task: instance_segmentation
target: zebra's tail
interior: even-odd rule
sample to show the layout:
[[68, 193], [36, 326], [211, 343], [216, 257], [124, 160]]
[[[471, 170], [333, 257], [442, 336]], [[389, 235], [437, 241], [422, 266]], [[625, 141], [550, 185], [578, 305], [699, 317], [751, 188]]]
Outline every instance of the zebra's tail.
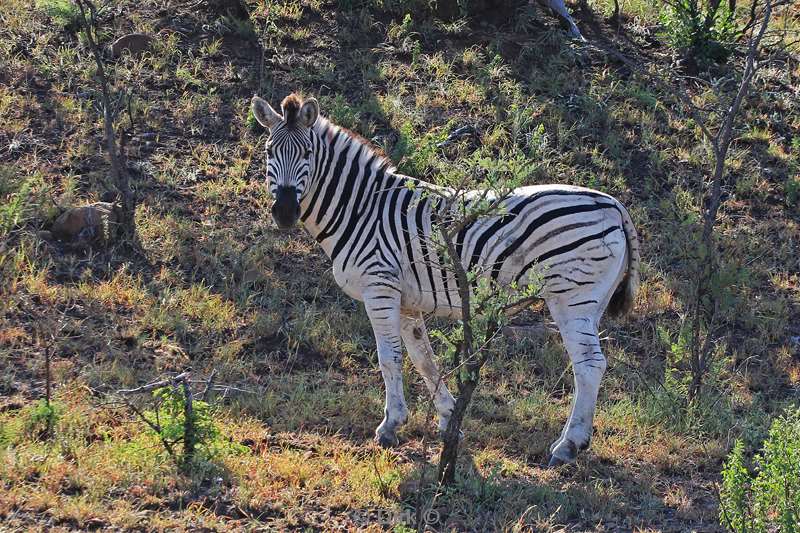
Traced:
[[635, 299], [640, 283], [639, 263], [640, 263], [639, 245], [637, 233], [634, 227], [629, 214], [625, 207], [619, 204], [619, 211], [621, 215], [623, 224], [623, 229], [626, 239], [627, 249], [626, 253], [628, 260], [627, 271], [624, 277], [617, 287], [608, 305], [608, 313], [612, 316], [621, 316], [629, 312], [633, 307]]

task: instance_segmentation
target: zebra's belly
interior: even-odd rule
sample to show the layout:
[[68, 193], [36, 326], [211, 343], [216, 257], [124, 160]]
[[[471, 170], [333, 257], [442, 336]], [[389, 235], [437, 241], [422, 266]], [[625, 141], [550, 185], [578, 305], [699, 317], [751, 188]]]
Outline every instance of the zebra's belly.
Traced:
[[418, 294], [408, 297], [405, 292], [402, 297], [402, 307], [411, 311], [434, 315], [440, 317], [455, 319], [460, 319], [462, 315], [461, 308], [461, 301], [457, 294], [453, 293], [450, 294], [450, 298], [448, 301], [446, 293], [438, 294], [435, 300], [432, 295], [426, 295], [422, 296]]
[[[435, 292], [420, 290], [417, 284], [404, 284], [401, 301], [404, 312], [421, 312], [439, 317], [457, 320], [462, 319], [462, 302], [453, 279], [449, 277], [448, 288], [446, 292], [442, 287], [443, 283], [441, 276], [437, 279], [439, 290]], [[509, 293], [510, 302], [514, 302], [514, 294], [518, 294], [520, 299], [524, 298], [525, 284], [516, 288], [513, 293]], [[498, 282], [497, 292], [505, 290], [501, 287], [507, 287], [511, 280], [500, 278]], [[518, 312], [523, 308], [515, 308], [510, 310], [509, 315]], [[471, 298], [476, 297], [473, 291]]]
[[333, 271], [334, 279], [343, 292], [349, 296], [359, 301], [363, 301], [362, 282], [362, 277], [360, 273], [356, 271], [352, 271], [342, 270], [340, 265], [334, 262]]

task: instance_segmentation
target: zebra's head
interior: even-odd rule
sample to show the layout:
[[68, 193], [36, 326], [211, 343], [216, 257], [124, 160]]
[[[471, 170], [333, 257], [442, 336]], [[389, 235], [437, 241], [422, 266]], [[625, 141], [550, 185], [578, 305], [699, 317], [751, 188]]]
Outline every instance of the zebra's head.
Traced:
[[314, 170], [312, 134], [311, 129], [319, 115], [319, 105], [313, 97], [304, 101], [295, 94], [291, 94], [284, 99], [281, 105], [282, 114], [278, 113], [264, 100], [255, 95], [252, 100], [252, 110], [255, 117], [260, 124], [270, 131], [266, 144], [268, 186], [274, 199], [272, 215], [279, 228], [286, 229], [295, 225], [300, 215], [300, 201], [305, 193]]

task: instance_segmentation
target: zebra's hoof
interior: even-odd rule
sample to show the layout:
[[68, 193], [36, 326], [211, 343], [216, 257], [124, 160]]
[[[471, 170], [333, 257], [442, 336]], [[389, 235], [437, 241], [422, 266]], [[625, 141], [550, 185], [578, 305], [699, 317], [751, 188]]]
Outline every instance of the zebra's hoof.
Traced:
[[397, 447], [399, 444], [399, 440], [395, 433], [387, 433], [381, 433], [376, 435], [374, 441], [380, 446], [385, 449]]
[[569, 440], [561, 441], [552, 453], [548, 464], [548, 468], [552, 468], [567, 464], [571, 464], [575, 462], [577, 457], [577, 448], [573, 442]]

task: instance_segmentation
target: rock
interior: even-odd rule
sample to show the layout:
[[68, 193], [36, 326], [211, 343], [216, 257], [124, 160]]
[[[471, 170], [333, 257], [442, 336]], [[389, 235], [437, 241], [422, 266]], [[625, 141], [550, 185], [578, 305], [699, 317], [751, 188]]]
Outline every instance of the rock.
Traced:
[[115, 227], [120, 221], [118, 205], [106, 202], [99, 202], [92, 204], [68, 209], [57, 218], [50, 230], [51, 236], [60, 241], [73, 245], [86, 246], [96, 243], [106, 243], [112, 239], [115, 233]]
[[133, 56], [139, 56], [150, 48], [153, 41], [153, 37], [149, 35], [140, 33], [132, 33], [124, 36], [115, 41], [109, 48], [110, 53], [113, 57], [118, 58], [126, 51]]

